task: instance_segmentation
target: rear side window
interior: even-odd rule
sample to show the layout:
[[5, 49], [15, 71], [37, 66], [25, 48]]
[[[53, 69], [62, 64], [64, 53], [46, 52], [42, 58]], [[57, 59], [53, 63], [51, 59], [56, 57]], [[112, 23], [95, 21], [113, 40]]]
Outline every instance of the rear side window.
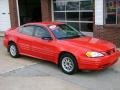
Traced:
[[23, 26], [25, 27], [21, 27], [19, 30], [19, 32], [26, 35], [33, 36], [34, 28], [34, 26]]

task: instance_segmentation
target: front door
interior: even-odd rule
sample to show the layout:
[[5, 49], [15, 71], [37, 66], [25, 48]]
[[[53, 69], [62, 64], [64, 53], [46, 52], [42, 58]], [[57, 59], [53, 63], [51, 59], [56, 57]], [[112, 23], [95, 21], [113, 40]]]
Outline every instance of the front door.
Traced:
[[0, 31], [5, 31], [7, 29], [11, 27], [10, 19], [10, 15], [9, 8], [8, 0], [0, 0]]
[[33, 56], [39, 57], [40, 58], [44, 60], [48, 60], [54, 62], [55, 62], [55, 60], [58, 54], [57, 51], [58, 53], [58, 48], [56, 47], [55, 42], [54, 40], [50, 40], [51, 35], [50, 34], [47, 29], [44, 28], [39, 26], [36, 26], [35, 31], [34, 37], [32, 45], [32, 52]]

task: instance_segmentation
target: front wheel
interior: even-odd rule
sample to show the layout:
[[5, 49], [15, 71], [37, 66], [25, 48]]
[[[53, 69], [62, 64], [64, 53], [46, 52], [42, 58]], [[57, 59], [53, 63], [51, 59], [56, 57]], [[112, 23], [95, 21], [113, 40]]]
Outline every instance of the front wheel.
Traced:
[[76, 60], [74, 56], [70, 54], [63, 54], [60, 58], [60, 66], [63, 72], [70, 75], [75, 73], [76, 71], [77, 73], [78, 68]]
[[11, 56], [15, 58], [19, 57], [19, 54], [17, 46], [13, 43], [9, 44], [9, 45], [8, 49]]

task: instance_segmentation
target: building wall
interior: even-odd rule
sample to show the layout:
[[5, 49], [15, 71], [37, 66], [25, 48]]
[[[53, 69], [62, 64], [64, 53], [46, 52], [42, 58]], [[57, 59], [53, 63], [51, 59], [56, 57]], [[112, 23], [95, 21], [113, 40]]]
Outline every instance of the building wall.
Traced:
[[119, 48], [120, 46], [120, 26], [116, 24], [117, 25], [111, 25], [113, 24], [109, 25], [105, 24], [104, 21], [105, 19], [104, 14], [106, 13], [104, 9], [105, 9], [104, 6], [105, 1], [104, 3], [105, 0], [95, 0], [95, 25], [94, 30], [93, 34], [94, 32], [94, 37], [100, 38], [106, 40], [110, 41], [117, 45]]
[[103, 25], [105, 26], [100, 26], [96, 25], [95, 27], [94, 34], [95, 37], [107, 40], [112, 42], [118, 46], [116, 47], [120, 47], [120, 26], [109, 26]]
[[104, 18], [103, 14], [104, 16], [103, 11], [104, 13], [103, 9], [104, 11], [103, 4], [104, 3], [103, 0], [95, 0], [95, 4], [94, 2], [95, 6], [94, 4], [95, 8], [95, 13], [94, 11], [95, 15], [95, 25], [103, 25], [104, 24], [104, 20], [103, 22], [104, 19], [103, 16]]
[[[120, 46], [120, 26], [108, 26], [104, 25], [104, 7], [103, 9], [104, 3], [103, 5], [104, 1], [103, 3], [104, 0], [95, 0], [95, 15], [94, 13], [95, 17], [95, 23], [94, 30], [93, 32], [95, 37], [107, 40], [112, 42], [118, 46], [119, 48]], [[42, 21], [51, 21], [52, 16], [51, 13], [52, 15], [51, 6], [51, 0], [41, 0], [41, 5], [42, 17]], [[11, 21], [12, 27], [18, 26], [17, 10], [16, 1], [17, 0], [9, 0], [10, 11]]]
[[[18, 16], [17, 5], [16, 0], [9, 0], [10, 16], [11, 20], [11, 27], [15, 27], [19, 26], [18, 21]], [[51, 17], [52, 19], [51, 14], [51, 0], [39, 0], [41, 1], [41, 5], [42, 17], [42, 21], [51, 21]]]
[[51, 0], [41, 0], [41, 5], [42, 17], [42, 21], [51, 21], [52, 20], [51, 9]]
[[11, 27], [15, 27], [18, 26], [18, 20], [17, 9], [16, 0], [9, 0], [9, 4], [10, 14], [11, 23]]

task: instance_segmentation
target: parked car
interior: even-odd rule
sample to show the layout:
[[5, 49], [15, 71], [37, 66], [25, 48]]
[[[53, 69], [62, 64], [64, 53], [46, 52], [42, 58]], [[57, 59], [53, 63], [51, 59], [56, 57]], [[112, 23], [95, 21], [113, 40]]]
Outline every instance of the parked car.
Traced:
[[76, 71], [81, 70], [101, 70], [106, 68], [112, 65], [118, 60], [119, 54], [120, 52], [117, 50], [115, 45], [110, 42], [91, 37], [86, 36], [81, 33], [74, 28], [70, 26], [63, 23], [53, 22], [41, 22], [43, 23], [38, 22], [36, 23], [29, 23], [16, 28], [12, 28], [8, 30], [5, 32], [5, 36], [3, 42], [4, 42], [4, 46], [8, 49], [8, 51], [12, 57], [16, 58], [20, 56], [20, 55], [24, 55], [40, 59], [50, 61], [56, 64], [61, 68], [64, 73], [69, 74], [74, 74]]

